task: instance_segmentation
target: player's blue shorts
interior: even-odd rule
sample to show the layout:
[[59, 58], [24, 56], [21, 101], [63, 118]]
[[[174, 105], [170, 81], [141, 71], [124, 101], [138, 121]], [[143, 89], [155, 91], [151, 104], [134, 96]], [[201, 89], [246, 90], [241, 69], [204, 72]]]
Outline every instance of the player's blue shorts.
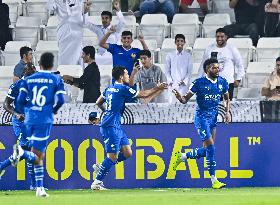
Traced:
[[129, 141], [127, 136], [123, 129], [120, 127], [100, 127], [100, 131], [104, 141], [105, 145], [105, 149], [107, 153], [116, 153], [120, 151], [121, 147], [125, 145], [129, 145]]
[[13, 129], [16, 136], [16, 137], [19, 141], [20, 146], [24, 147], [28, 147], [29, 145], [29, 140], [28, 142], [27, 137], [26, 128], [23, 122], [18, 120], [17, 120], [15, 116], [13, 116], [12, 121]]
[[215, 114], [209, 116], [201, 115], [197, 113], [196, 112], [194, 123], [200, 137], [202, 141], [204, 141], [208, 139], [212, 136], [211, 132], [217, 125], [217, 115]]
[[48, 144], [48, 140], [50, 135], [51, 127], [52, 129], [52, 124], [38, 124], [34, 125], [26, 125], [27, 135], [30, 139], [30, 147], [33, 147], [43, 153], [44, 153]]

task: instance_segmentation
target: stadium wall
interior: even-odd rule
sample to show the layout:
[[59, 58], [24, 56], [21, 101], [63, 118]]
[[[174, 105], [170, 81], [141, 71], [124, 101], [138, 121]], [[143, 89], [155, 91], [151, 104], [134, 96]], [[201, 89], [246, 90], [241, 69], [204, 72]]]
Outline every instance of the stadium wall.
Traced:
[[[126, 188], [201, 187], [210, 187], [210, 180], [204, 160], [189, 160], [179, 166], [177, 171], [172, 171], [172, 164], [174, 160], [174, 153], [179, 150], [187, 151], [193, 148], [201, 146], [201, 142], [197, 134], [193, 124], [145, 124], [141, 125], [123, 125], [131, 141], [133, 153], [132, 157], [126, 161], [118, 164], [105, 179], [104, 184], [109, 188]], [[279, 169], [280, 144], [279, 137], [279, 123], [232, 123], [228, 125], [219, 122], [217, 129], [217, 139], [216, 146], [217, 176], [230, 187], [275, 186], [280, 186]], [[45, 188], [54, 189], [89, 189], [94, 176], [92, 164], [101, 162], [104, 157], [104, 149], [98, 126], [84, 125], [57, 125], [53, 128], [46, 154]], [[29, 180], [23, 160], [15, 169], [11, 167], [7, 169], [0, 183], [0, 190], [29, 189]], [[15, 142], [12, 126], [0, 126], [0, 161], [10, 155], [12, 151], [12, 146]]]

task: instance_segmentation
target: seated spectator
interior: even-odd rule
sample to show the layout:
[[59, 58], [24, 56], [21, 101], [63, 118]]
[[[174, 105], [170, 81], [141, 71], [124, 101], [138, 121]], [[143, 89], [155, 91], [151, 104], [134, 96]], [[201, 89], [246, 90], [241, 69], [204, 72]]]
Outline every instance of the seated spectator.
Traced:
[[280, 3], [277, 1], [279, 0], [272, 0], [272, 2], [265, 5], [265, 36], [268, 37], [280, 37]]
[[176, 13], [174, 4], [172, 0], [144, 0], [140, 5], [140, 13], [141, 17], [146, 14], [149, 14], [162, 13], [167, 15], [168, 21], [170, 24], [172, 21], [173, 17], [175, 14]]
[[[186, 13], [189, 6], [191, 6], [194, 0], [181, 0], [181, 2], [179, 6], [180, 6], [179, 9], [180, 12], [182, 13]], [[207, 0], [197, 0], [197, 1], [199, 4], [201, 10], [204, 16], [209, 12], [208, 9], [208, 5]]]
[[249, 35], [253, 42], [253, 46], [257, 46], [259, 35], [262, 29], [258, 29], [259, 11], [259, 3], [255, 0], [230, 0], [229, 5], [229, 7], [234, 9], [236, 23], [229, 25], [225, 26], [224, 28], [230, 39], [236, 35]]
[[14, 69], [14, 73], [13, 82], [15, 82], [21, 78], [23, 77], [23, 71], [27, 63], [31, 63], [33, 60], [33, 50], [30, 48], [25, 46], [20, 48], [20, 55], [21, 59], [17, 65], [16, 65]]
[[263, 87], [262, 88], [261, 92], [262, 96], [264, 96], [269, 100], [280, 100], [280, 58], [279, 56], [276, 60], [276, 65], [275, 69], [266, 80], [266, 81]]
[[[141, 65], [139, 65], [139, 61], [137, 61], [134, 65], [134, 67], [129, 80], [129, 85], [133, 87], [136, 83], [138, 86], [140, 91], [141, 90], [148, 90], [153, 88], [157, 86], [158, 83], [161, 83], [166, 81], [165, 75], [163, 73], [160, 67], [153, 64], [151, 58], [151, 52], [148, 50], [144, 50], [140, 51], [140, 59]], [[153, 102], [157, 102], [155, 103], [163, 102], [163, 95], [160, 95], [154, 99], [150, 99], [152, 103]]]
[[181, 95], [185, 94], [188, 90], [189, 88], [190, 82], [193, 66], [192, 56], [190, 52], [184, 50], [184, 46], [186, 42], [185, 37], [183, 34], [178, 34], [175, 36], [175, 40], [176, 50], [172, 51], [166, 56], [165, 73], [169, 87], [169, 103], [176, 103], [177, 101], [176, 97], [175, 96], [172, 92], [173, 89], [176, 89]]
[[88, 64], [88, 65], [84, 70], [84, 71], [83, 75], [79, 78], [75, 78], [71, 76], [67, 75], [63, 75], [63, 80], [68, 84], [73, 85], [81, 89], [84, 89], [83, 103], [95, 103], [97, 99], [100, 95], [101, 94], [100, 89], [100, 73], [97, 65], [95, 62], [95, 48], [92, 46], [87, 46], [82, 49], [82, 58], [84, 62]]
[[10, 22], [9, 15], [9, 9], [8, 5], [4, 3], [0, 0], [0, 49], [3, 50], [5, 49], [5, 46], [8, 41], [12, 41], [12, 36], [9, 27]]

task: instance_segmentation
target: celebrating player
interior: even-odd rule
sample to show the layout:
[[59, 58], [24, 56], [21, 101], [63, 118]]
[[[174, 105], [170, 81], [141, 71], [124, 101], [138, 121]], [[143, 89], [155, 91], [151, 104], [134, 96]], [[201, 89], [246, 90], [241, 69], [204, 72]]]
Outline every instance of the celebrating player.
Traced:
[[[163, 83], [149, 90], [141, 91], [137, 91], [123, 84], [125, 83], [129, 84], [129, 77], [128, 72], [125, 67], [119, 66], [113, 68], [112, 75], [116, 82], [112, 85], [107, 88], [102, 95], [98, 98], [96, 103], [102, 111], [106, 111], [100, 125], [100, 131], [103, 138], [105, 144], [105, 148], [107, 156], [104, 160], [101, 165], [94, 165], [95, 171], [97, 172], [97, 176], [91, 186], [91, 189], [96, 190], [105, 190], [105, 188], [102, 181], [110, 170], [110, 168], [117, 163], [125, 160], [131, 156], [132, 152], [127, 135], [121, 127], [121, 117], [124, 110], [125, 102], [132, 98], [146, 98], [154, 94], [160, 90], [165, 89], [167, 85]], [[106, 110], [103, 106], [105, 100], [107, 105]]]
[[176, 157], [176, 161], [173, 165], [173, 170], [175, 170], [179, 164], [187, 159], [198, 159], [202, 157], [206, 157], [206, 161], [211, 179], [213, 189], [218, 189], [227, 185], [218, 181], [215, 175], [216, 166], [215, 155], [215, 148], [214, 143], [216, 135], [216, 127], [217, 123], [218, 107], [221, 97], [223, 96], [223, 98], [226, 102], [225, 110], [226, 110], [225, 118], [225, 122], [228, 123], [230, 119], [229, 110], [229, 104], [228, 85], [227, 81], [223, 78], [219, 76], [219, 65], [217, 59], [207, 59], [204, 63], [203, 68], [207, 76], [196, 79], [192, 84], [189, 91], [183, 96], [176, 90], [172, 90], [178, 100], [183, 104], [187, 103], [192, 96], [196, 93], [198, 107], [197, 107], [194, 124], [198, 132], [203, 143], [203, 147], [194, 149], [187, 153], [183, 153], [179, 152], [175, 153]]

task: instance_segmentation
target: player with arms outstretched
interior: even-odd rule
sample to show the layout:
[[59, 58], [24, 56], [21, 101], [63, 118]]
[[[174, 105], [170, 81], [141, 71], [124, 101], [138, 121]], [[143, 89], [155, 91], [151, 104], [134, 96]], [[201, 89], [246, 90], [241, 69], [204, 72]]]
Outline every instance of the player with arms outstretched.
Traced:
[[[102, 111], [106, 111], [102, 119], [100, 126], [100, 131], [103, 138], [105, 144], [105, 148], [107, 156], [104, 160], [101, 165], [94, 165], [94, 168], [97, 173], [97, 176], [91, 186], [91, 189], [96, 190], [105, 190], [105, 188], [102, 181], [110, 170], [111, 167], [117, 163], [125, 160], [131, 156], [132, 152], [127, 135], [121, 127], [121, 117], [123, 113], [126, 101], [133, 98], [147, 98], [156, 93], [160, 93], [158, 91], [167, 88], [165, 83], [160, 84], [153, 88], [149, 90], [141, 91], [137, 91], [123, 84], [129, 83], [129, 77], [128, 72], [125, 67], [118, 66], [113, 68], [112, 75], [115, 80], [115, 83], [107, 88], [102, 95], [98, 98], [96, 103]], [[102, 106], [106, 102], [107, 106], [106, 109]]]
[[188, 159], [198, 159], [206, 156], [206, 161], [208, 169], [211, 179], [213, 189], [218, 189], [226, 186], [226, 184], [219, 182], [216, 177], [215, 173], [216, 169], [215, 152], [215, 148], [214, 143], [216, 136], [216, 130], [218, 111], [218, 105], [222, 96], [226, 103], [225, 109], [226, 111], [225, 118], [225, 122], [228, 123], [230, 119], [229, 108], [230, 102], [228, 92], [228, 82], [223, 78], [219, 76], [219, 65], [217, 59], [207, 59], [204, 63], [203, 67], [206, 74], [206, 76], [196, 79], [192, 84], [189, 91], [182, 97], [177, 90], [172, 90], [178, 100], [183, 104], [187, 103], [192, 96], [196, 93], [197, 107], [194, 123], [200, 137], [203, 142], [203, 147], [194, 149], [187, 153], [183, 153], [179, 152], [175, 153], [176, 157], [176, 161], [173, 165], [173, 170], [176, 170], [177, 166], [182, 162]]

